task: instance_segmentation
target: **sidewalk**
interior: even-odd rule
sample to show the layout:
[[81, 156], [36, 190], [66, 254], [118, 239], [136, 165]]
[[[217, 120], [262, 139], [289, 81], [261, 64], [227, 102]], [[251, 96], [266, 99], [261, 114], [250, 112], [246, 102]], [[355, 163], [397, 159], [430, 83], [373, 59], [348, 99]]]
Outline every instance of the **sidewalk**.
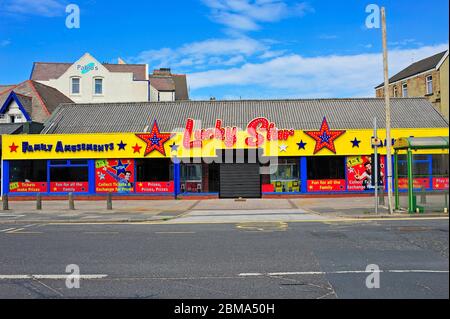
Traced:
[[69, 210], [68, 201], [43, 201], [41, 211], [36, 210], [35, 201], [9, 201], [9, 211], [0, 211], [0, 224], [15, 223], [83, 223], [146, 222], [213, 222], [278, 222], [300, 221], [307, 220], [362, 219], [367, 218], [438, 217], [448, 217], [448, 214], [427, 213], [410, 215], [405, 212], [400, 212], [390, 215], [385, 207], [379, 207], [378, 215], [374, 213], [374, 198], [364, 197], [333, 198], [328, 198], [257, 199], [240, 200], [226, 199], [190, 200], [113, 200], [113, 210], [106, 210], [106, 201], [89, 201], [75, 200], [75, 210]]
[[141, 200], [113, 200], [113, 210], [106, 210], [106, 201], [80, 201], [75, 200], [75, 210], [70, 210], [67, 199], [66, 201], [42, 201], [42, 210], [36, 210], [36, 203], [33, 201], [9, 201], [9, 211], [0, 211], [0, 223], [31, 222], [46, 222], [50, 223], [69, 222], [77, 223], [90, 222], [136, 222], [163, 221], [180, 216], [193, 207], [199, 201], [161, 200], [151, 200], [147, 201]]

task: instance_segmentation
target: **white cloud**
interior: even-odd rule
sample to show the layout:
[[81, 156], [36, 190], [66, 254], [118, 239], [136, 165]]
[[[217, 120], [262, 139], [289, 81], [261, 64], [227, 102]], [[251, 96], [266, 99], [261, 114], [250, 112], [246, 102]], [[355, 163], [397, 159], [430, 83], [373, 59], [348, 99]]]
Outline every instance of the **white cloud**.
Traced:
[[285, 1], [279, 0], [203, 0], [203, 3], [211, 9], [211, 19], [215, 22], [222, 24], [234, 30], [245, 31], [252, 31], [260, 29], [260, 23], [269, 22], [275, 22], [293, 16], [302, 16], [314, 10], [306, 3], [297, 3], [291, 6], [287, 5]]
[[210, 39], [202, 41], [190, 43], [174, 49], [170, 48], [165, 48], [157, 50], [149, 50], [142, 52], [135, 57], [130, 58], [130, 61], [141, 63], [148, 63], [156, 68], [163, 67], [181, 68], [185, 67], [194, 68], [199, 68], [223, 66], [233, 66], [245, 62], [246, 57], [252, 56], [256, 54], [262, 54], [269, 51], [269, 47], [261, 41], [256, 40], [248, 37], [240, 37], [238, 38]]
[[[382, 82], [382, 58], [381, 54], [338, 55], [309, 57], [305, 57], [295, 54], [281, 56], [261, 63], [247, 63], [239, 67], [217, 69], [189, 74], [189, 84], [195, 97], [195, 90], [217, 87], [232, 87], [236, 89], [235, 95], [245, 95], [245, 86], [260, 87], [262, 91], [274, 90], [295, 97], [337, 97], [374, 96], [374, 87]], [[390, 74], [392, 75], [409, 65], [413, 56], [417, 60], [448, 49], [448, 43], [434, 46], [426, 46], [416, 49], [392, 50], [389, 55], [390, 67]]]
[[34, 15], [48, 17], [53, 17], [62, 15], [65, 11], [65, 5], [59, 0], [5, 0], [0, 6], [0, 10], [9, 13], [28, 15]]

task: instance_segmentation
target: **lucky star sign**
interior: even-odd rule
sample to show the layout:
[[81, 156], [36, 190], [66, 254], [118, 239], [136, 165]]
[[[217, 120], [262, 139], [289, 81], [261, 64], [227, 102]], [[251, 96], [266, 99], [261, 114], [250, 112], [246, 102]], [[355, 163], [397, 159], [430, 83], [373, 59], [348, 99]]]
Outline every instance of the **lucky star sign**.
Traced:
[[142, 140], [147, 143], [145, 151], [144, 156], [146, 156], [155, 150], [156, 150], [163, 155], [166, 156], [164, 145], [172, 136], [170, 133], [160, 133], [158, 125], [155, 119], [152, 129], [150, 133], [140, 134], [135, 135]]
[[328, 149], [332, 152], [336, 154], [336, 150], [335, 148], [334, 141], [340, 136], [346, 132], [345, 130], [330, 130], [329, 126], [325, 117], [324, 118], [321, 127], [320, 131], [305, 131], [303, 132], [315, 140], [316, 140], [316, 146], [315, 144], [314, 154], [318, 153], [318, 152], [324, 148]]

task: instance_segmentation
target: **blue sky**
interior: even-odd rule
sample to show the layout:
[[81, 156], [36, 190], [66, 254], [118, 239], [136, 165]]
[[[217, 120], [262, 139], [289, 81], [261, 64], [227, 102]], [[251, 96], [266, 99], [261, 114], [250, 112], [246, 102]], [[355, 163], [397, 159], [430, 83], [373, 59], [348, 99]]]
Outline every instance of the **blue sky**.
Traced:
[[[391, 75], [412, 62], [448, 48], [449, 4], [447, 0], [410, 1], [404, 0], [381, 1], [342, 0], [330, 1], [308, 0], [304, 1], [262, 0], [107, 1], [91, 0], [0, 0], [0, 84], [13, 84], [29, 79], [33, 61], [58, 62], [73, 62], [87, 51], [102, 62], [115, 62], [119, 56], [129, 63], [148, 63], [150, 68], [171, 67], [174, 73], [187, 73], [191, 99], [208, 99], [212, 96], [221, 99], [348, 97], [374, 96], [373, 87], [382, 82], [381, 30], [365, 28], [366, 7], [370, 2], [387, 8]], [[65, 8], [68, 3], [76, 3], [81, 8], [81, 28], [67, 30]]]

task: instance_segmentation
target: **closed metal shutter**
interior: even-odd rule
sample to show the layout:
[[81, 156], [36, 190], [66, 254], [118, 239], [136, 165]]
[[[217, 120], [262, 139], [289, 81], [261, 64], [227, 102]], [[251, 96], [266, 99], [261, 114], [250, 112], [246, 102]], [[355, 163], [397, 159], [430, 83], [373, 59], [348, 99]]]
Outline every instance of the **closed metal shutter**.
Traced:
[[261, 177], [259, 169], [259, 164], [239, 164], [220, 164], [220, 190], [219, 194], [220, 198], [261, 198]]

